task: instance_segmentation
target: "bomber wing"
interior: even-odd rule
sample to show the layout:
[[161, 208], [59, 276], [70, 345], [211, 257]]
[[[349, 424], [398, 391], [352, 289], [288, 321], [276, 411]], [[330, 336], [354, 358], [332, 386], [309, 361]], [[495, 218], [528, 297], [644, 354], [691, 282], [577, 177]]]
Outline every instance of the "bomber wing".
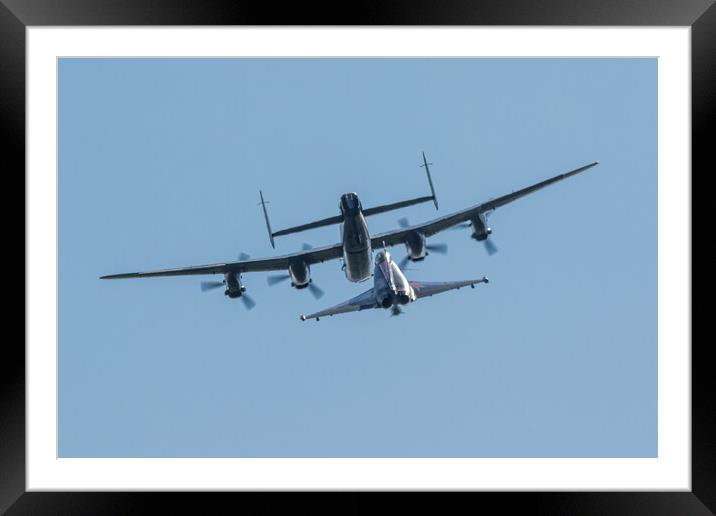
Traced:
[[330, 308], [308, 315], [301, 315], [300, 319], [304, 321], [308, 319], [314, 319], [318, 320], [321, 317], [363, 310], [373, 308], [378, 308], [378, 304], [375, 298], [374, 288], [371, 289], [345, 302]]
[[160, 270], [154, 271], [125, 273], [104, 276], [100, 279], [116, 279], [150, 277], [214, 274], [224, 274], [230, 272], [238, 273], [272, 271], [287, 269], [290, 263], [296, 261], [303, 261], [308, 265], [319, 263], [329, 260], [337, 259], [342, 256], [342, 245], [340, 243], [322, 247], [270, 258], [250, 259], [231, 262]]
[[418, 232], [430, 236], [456, 225], [466, 222], [477, 216], [478, 214], [488, 212], [548, 186], [580, 173], [598, 164], [598, 162], [594, 162], [576, 169], [550, 178], [522, 189], [497, 198], [430, 221], [425, 223], [383, 233], [372, 236], [371, 243], [373, 247], [390, 246], [405, 243], [411, 233]]
[[481, 279], [447, 282], [431, 282], [411, 281], [409, 282], [418, 299], [421, 298], [426, 297], [456, 289], [458, 289], [469, 286], [473, 288], [475, 284], [489, 282], [488, 278], [483, 276]]

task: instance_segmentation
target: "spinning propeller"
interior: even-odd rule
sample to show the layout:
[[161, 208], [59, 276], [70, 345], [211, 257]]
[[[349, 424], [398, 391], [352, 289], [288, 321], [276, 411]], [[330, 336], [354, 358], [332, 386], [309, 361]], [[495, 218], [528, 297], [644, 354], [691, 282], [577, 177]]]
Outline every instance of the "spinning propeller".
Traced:
[[218, 288], [224, 286], [224, 281], [204, 281], [202, 282], [201, 283], [201, 291], [204, 292]]
[[494, 243], [491, 238], [491, 237], [488, 236], [483, 242], [484, 245], [487, 252], [490, 256], [495, 254], [498, 250], [497, 246]]
[[[267, 283], [270, 287], [290, 279], [290, 274], [277, 274], [273, 275], [267, 276]], [[324, 291], [313, 282], [313, 280], [309, 280], [307, 287], [316, 300], [320, 298], [324, 295]]]
[[[446, 243], [438, 243], [434, 244], [426, 244], [426, 250], [440, 254], [447, 254], [448, 250], [448, 247]], [[409, 221], [406, 217], [402, 217], [397, 221], [400, 227], [404, 229], [410, 227]], [[400, 268], [403, 269], [408, 263], [410, 259], [409, 256], [405, 256], [399, 263]]]
[[[491, 256], [497, 253], [498, 249], [494, 242], [493, 243], [492, 238], [489, 234], [482, 242], [483, 242], [486, 252]], [[464, 229], [472, 227], [472, 223], [466, 222], [451, 227], [450, 229], [455, 230], [460, 229]], [[485, 216], [487, 219], [487, 212]]]
[[[200, 285], [201, 291], [204, 292], [210, 291], [226, 285], [226, 280], [220, 281], [202, 281]], [[245, 293], [243, 286], [240, 298], [244, 306], [248, 310], [250, 310], [256, 306], [256, 302], [249, 295]], [[239, 261], [244, 261], [250, 259], [250, 257], [247, 253], [241, 252], [238, 256]]]
[[[225, 281], [202, 281], [201, 284], [201, 291], [206, 292], [221, 287], [225, 286]], [[250, 310], [256, 306], [256, 302], [249, 295], [244, 292], [238, 297], [242, 302], [244, 306], [247, 310]]]
[[[291, 278], [290, 274], [276, 274], [267, 276], [267, 285], [272, 286], [281, 283]], [[324, 291], [314, 283], [312, 279], [309, 279], [309, 282], [307, 286], [308, 289], [314, 297], [314, 298], [319, 299], [324, 295]], [[311, 250], [313, 248], [310, 244], [304, 243], [301, 248], [305, 251]]]
[[242, 302], [247, 310], [250, 310], [255, 307], [256, 303], [255, 301], [244, 292], [239, 298]]

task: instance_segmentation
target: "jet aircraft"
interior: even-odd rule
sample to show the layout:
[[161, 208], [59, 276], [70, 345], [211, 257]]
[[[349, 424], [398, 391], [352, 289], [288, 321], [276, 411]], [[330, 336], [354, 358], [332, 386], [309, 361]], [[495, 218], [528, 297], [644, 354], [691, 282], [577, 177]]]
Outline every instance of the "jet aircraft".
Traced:
[[[492, 232], [486, 221], [486, 215], [496, 209], [531, 193], [578, 174], [595, 166], [599, 162], [594, 162], [568, 172], [560, 174], [516, 191], [421, 224], [410, 225], [386, 232], [368, 236], [365, 225], [354, 233], [363, 235], [363, 256], [355, 270], [351, 269], [347, 274], [354, 281], [361, 277], [369, 278], [364, 267], [369, 266], [372, 258], [369, 248], [389, 247], [400, 244], [405, 244], [409, 260], [416, 261], [424, 259], [428, 250], [427, 238], [447, 229], [455, 227], [472, 227], [471, 238], [483, 242]], [[310, 269], [311, 265], [345, 257], [346, 246], [342, 242], [316, 248], [305, 248], [300, 251], [284, 255], [255, 259], [246, 258], [236, 261], [153, 271], [125, 273], [102, 276], [101, 279], [111, 279], [195, 275], [220, 274], [224, 276], [223, 282], [203, 283], [202, 290], [215, 286], [225, 286], [224, 294], [231, 298], [241, 298], [248, 309], [254, 305], [245, 295], [246, 287], [241, 284], [241, 275], [248, 272], [287, 271], [293, 288], [304, 289], [312, 284]], [[355, 204], [355, 220], [364, 222], [365, 210], [359, 211], [359, 205]], [[320, 289], [310, 288], [311, 292], [319, 298]], [[353, 266], [349, 260], [346, 264], [346, 270]]]
[[488, 283], [488, 278], [449, 282], [430, 282], [408, 281], [398, 265], [392, 258], [389, 252], [385, 250], [377, 253], [373, 288], [345, 302], [328, 309], [308, 315], [301, 315], [300, 320], [314, 319], [318, 321], [321, 317], [375, 308], [390, 309], [393, 316], [398, 315], [402, 313], [401, 305], [405, 305], [418, 299], [468, 286], [472, 288], [479, 283]]

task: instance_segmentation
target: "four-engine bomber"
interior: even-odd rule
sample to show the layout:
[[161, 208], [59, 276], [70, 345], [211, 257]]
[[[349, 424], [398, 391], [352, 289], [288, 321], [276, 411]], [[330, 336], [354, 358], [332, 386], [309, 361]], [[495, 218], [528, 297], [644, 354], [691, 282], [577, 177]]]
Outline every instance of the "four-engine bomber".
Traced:
[[[274, 232], [271, 228], [262, 191], [260, 196], [267, 229], [273, 247], [275, 237], [339, 223], [340, 242], [314, 249], [306, 243], [302, 251], [266, 258], [252, 259], [242, 253], [238, 261], [143, 272], [124, 273], [102, 276], [101, 279], [110, 279], [219, 274], [223, 275], [223, 281], [201, 282], [202, 291], [225, 286], [225, 296], [241, 299], [248, 309], [256, 305], [246, 293], [246, 288], [241, 282], [241, 275], [248, 272], [282, 271], [283, 274], [266, 277], [270, 285], [289, 279], [291, 286], [297, 289], [307, 289], [318, 299], [324, 292], [311, 279], [311, 266], [331, 260], [342, 259], [346, 278], [352, 282], [363, 281], [371, 277], [373, 249], [390, 247], [401, 244], [405, 246], [407, 253], [401, 264], [424, 259], [431, 252], [446, 253], [446, 244], [431, 244], [427, 240], [439, 232], [454, 228], [472, 228], [471, 238], [484, 243], [489, 255], [498, 251], [491, 239], [492, 230], [488, 225], [486, 217], [498, 208], [536, 191], [586, 171], [599, 163], [594, 162], [471, 207], [416, 225], [410, 225], [406, 218], [399, 221], [400, 229], [372, 235], [368, 231], [366, 217], [432, 200], [437, 210], [438, 204], [427, 160], [423, 152], [423, 162], [432, 195], [364, 209], [356, 193], [352, 192], [342, 195], [339, 202], [340, 215]], [[414, 283], [407, 282], [398, 264], [384, 251], [376, 256], [375, 282], [387, 281], [386, 285], [375, 283], [370, 303], [393, 309], [397, 306], [413, 301], [417, 295]]]

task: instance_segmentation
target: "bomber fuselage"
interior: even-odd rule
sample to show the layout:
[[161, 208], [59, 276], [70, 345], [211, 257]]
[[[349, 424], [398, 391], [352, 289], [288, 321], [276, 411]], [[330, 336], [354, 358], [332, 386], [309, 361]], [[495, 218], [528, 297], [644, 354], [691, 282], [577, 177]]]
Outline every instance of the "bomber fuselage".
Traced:
[[371, 277], [372, 259], [372, 250], [370, 236], [365, 218], [362, 212], [360, 201], [355, 193], [348, 193], [341, 196], [340, 208], [343, 216], [343, 222], [340, 227], [343, 249], [344, 271], [348, 280], [354, 282], [363, 281]]

